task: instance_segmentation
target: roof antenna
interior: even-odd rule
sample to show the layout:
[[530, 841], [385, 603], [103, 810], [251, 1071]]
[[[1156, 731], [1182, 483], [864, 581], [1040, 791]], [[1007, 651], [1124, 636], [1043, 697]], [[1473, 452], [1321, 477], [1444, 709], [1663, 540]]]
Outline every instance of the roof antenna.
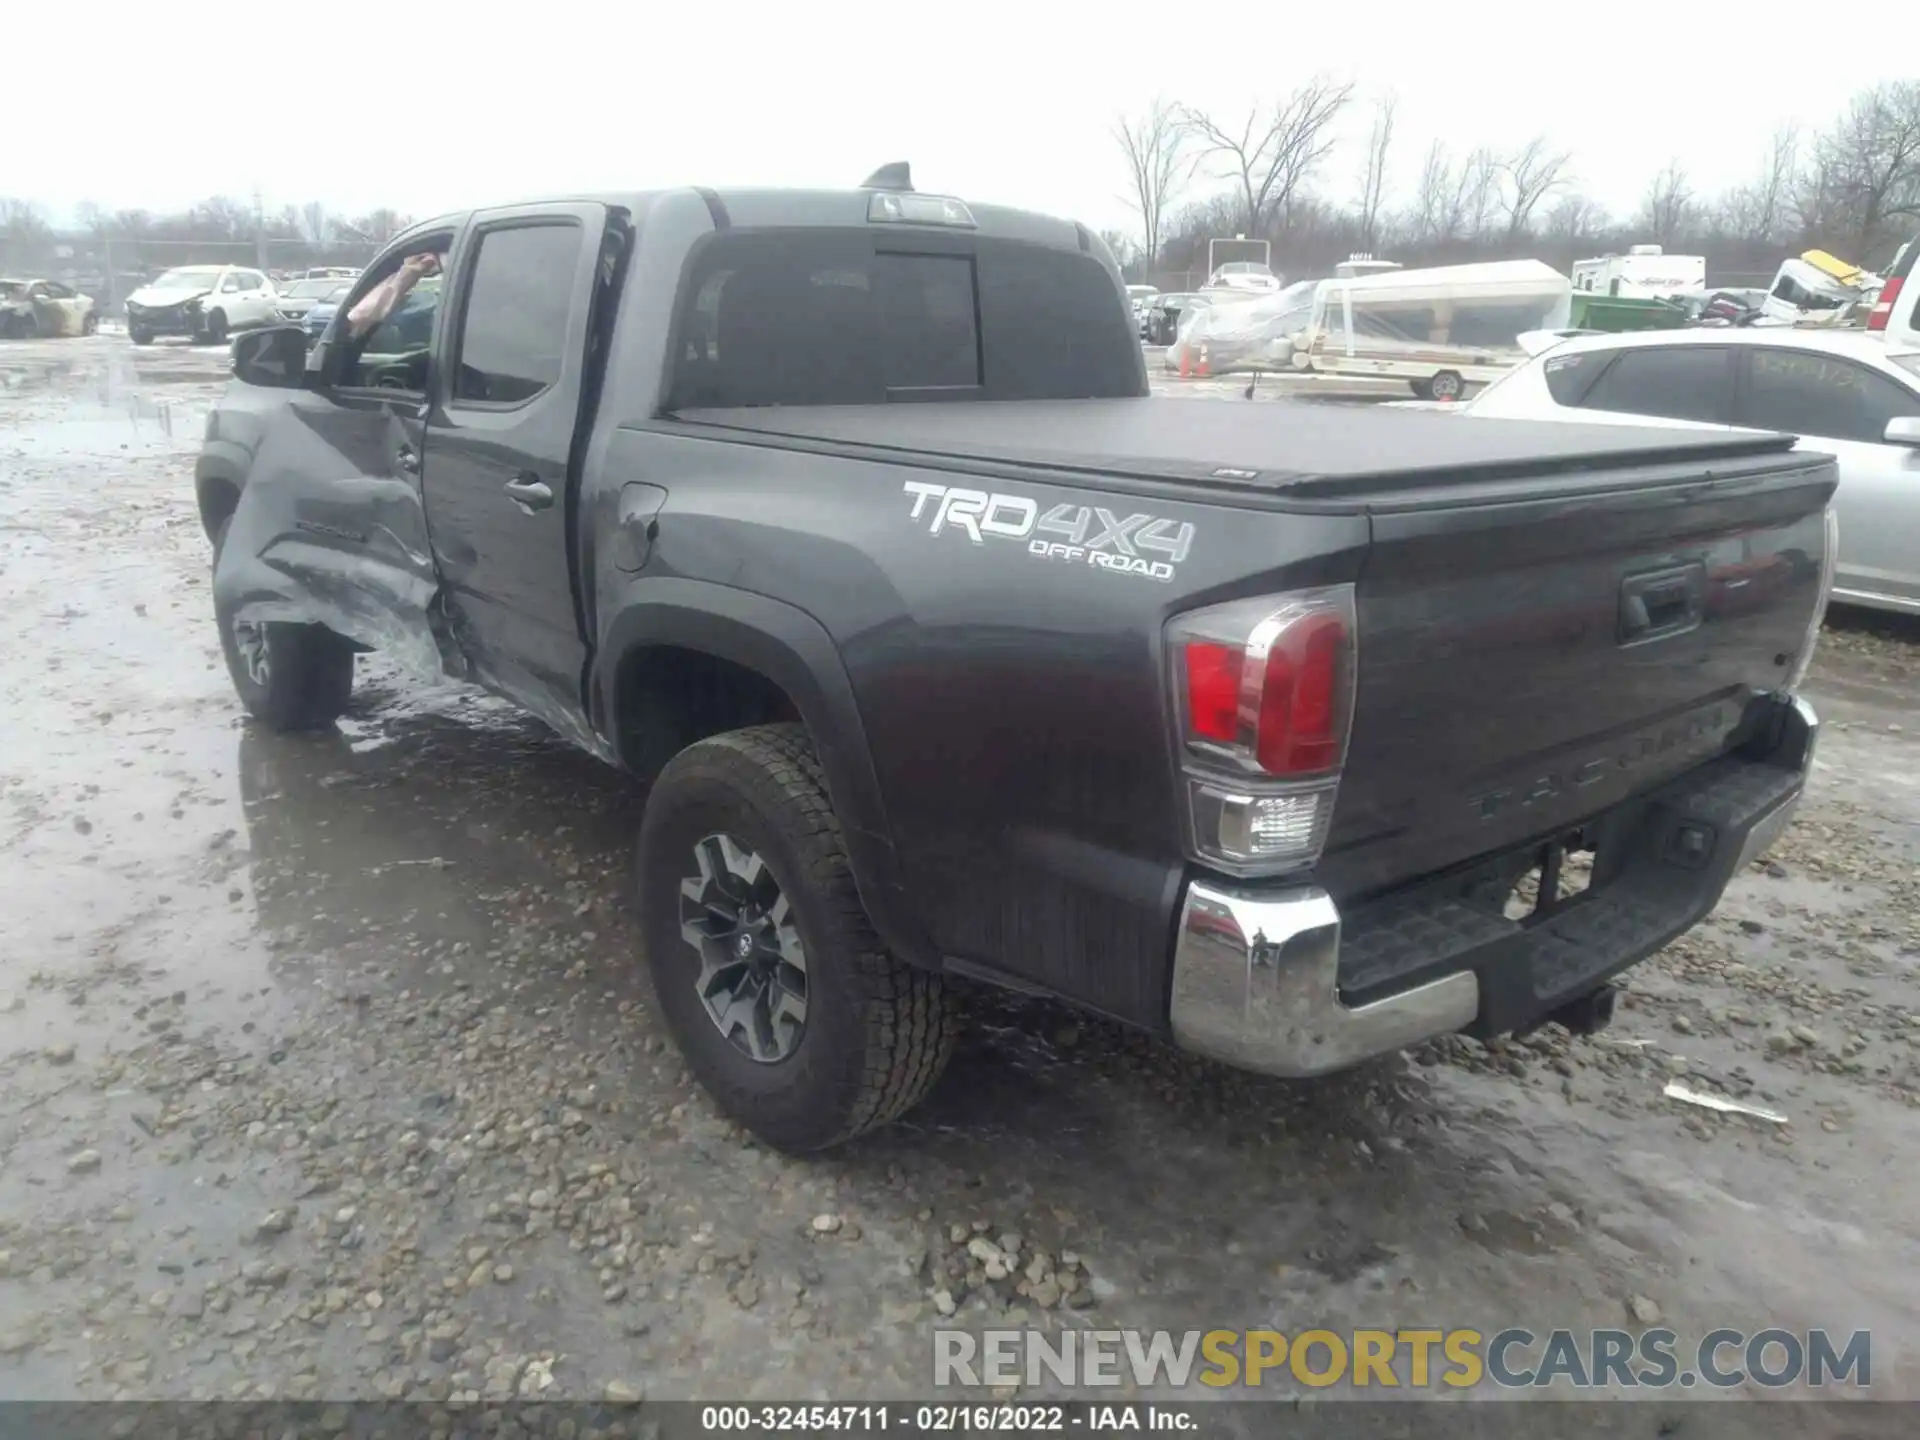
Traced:
[[910, 175], [909, 163], [904, 161], [886, 163], [870, 175], [860, 188], [911, 192], [913, 188]]

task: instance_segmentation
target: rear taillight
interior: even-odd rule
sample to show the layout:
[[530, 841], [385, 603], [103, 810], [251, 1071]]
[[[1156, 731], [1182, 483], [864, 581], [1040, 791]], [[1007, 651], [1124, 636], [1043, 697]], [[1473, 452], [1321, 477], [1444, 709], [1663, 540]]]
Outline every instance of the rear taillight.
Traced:
[[1351, 585], [1230, 603], [1176, 617], [1167, 627], [1182, 764], [1188, 791], [1192, 852], [1196, 858], [1237, 874], [1272, 874], [1309, 864], [1319, 855], [1329, 826], [1351, 719], [1355, 656], [1353, 591]]
[[1866, 327], [1868, 331], [1884, 331], [1888, 326], [1893, 306], [1901, 291], [1904, 277], [1894, 277], [1885, 281], [1877, 299], [1869, 313]]

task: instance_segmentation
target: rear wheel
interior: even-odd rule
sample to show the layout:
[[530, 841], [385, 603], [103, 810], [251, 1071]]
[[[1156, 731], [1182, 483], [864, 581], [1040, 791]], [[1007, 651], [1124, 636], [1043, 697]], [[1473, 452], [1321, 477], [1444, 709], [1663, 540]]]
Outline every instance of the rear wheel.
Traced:
[[[216, 595], [215, 612], [223, 653], [235, 690], [250, 715], [278, 731], [317, 730], [329, 726], [343, 713], [350, 699], [354, 673], [354, 651], [349, 641], [320, 625], [248, 620], [236, 618]], [[230, 522], [223, 522], [215, 538], [216, 569]]]
[[1464, 387], [1462, 377], [1455, 371], [1441, 371], [1428, 382], [1428, 393], [1432, 399], [1443, 401], [1455, 401], [1460, 398]]
[[951, 1052], [957, 1027], [955, 1003], [940, 977], [911, 967], [889, 954], [864, 913], [811, 743], [800, 725], [782, 724], [726, 733], [689, 747], [668, 764], [652, 788], [641, 827], [637, 872], [646, 962], [659, 1008], [694, 1074], [731, 1116], [778, 1149], [801, 1152], [825, 1149], [903, 1115], [933, 1087]]
[[131, 343], [137, 346], [146, 346], [152, 343], [154, 336], [152, 332], [139, 326], [129, 326], [129, 336]]

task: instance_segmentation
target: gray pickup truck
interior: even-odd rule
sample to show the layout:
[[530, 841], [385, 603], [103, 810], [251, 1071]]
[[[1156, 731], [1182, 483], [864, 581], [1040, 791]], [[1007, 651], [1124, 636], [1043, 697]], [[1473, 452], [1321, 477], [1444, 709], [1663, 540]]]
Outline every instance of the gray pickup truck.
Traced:
[[246, 710], [278, 729], [327, 727], [349, 702], [357, 654], [372, 648], [508, 696], [586, 750], [651, 782], [638, 822], [637, 903], [657, 1006], [699, 1077], [727, 1110], [777, 1146], [820, 1149], [902, 1114], [934, 1084], [955, 1038], [957, 977], [1055, 996], [1244, 1068], [1307, 1077], [1439, 1034], [1603, 1025], [1615, 975], [1696, 923], [1787, 822], [1811, 761], [1817, 722], [1795, 693], [1814, 646], [1832, 563], [1833, 463], [1770, 436], [1487, 421], [1411, 411], [1152, 398], [1119, 274], [1101, 241], [1074, 223], [917, 192], [893, 166], [846, 192], [667, 190], [461, 212], [410, 229], [361, 277], [355, 298], [423, 249], [439, 253], [445, 278], [394, 320], [355, 333], [346, 306], [312, 347], [295, 327], [243, 336], [196, 471], [222, 645]]

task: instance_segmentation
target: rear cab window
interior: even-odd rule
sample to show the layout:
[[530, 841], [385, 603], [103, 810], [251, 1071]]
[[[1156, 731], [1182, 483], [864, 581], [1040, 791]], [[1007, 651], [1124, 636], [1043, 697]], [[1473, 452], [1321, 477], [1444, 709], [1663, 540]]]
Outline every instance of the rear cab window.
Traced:
[[726, 232], [708, 240], [691, 258], [677, 309], [669, 409], [858, 404], [920, 400], [1101, 398], [1142, 395], [1146, 391], [1133, 319], [1106, 268], [1086, 253], [985, 236], [956, 237], [826, 228]]
[[1612, 363], [1595, 379], [1577, 403], [1579, 408], [1714, 424], [1731, 424], [1731, 369], [1729, 351], [1724, 346], [1678, 345], [1622, 349], [1613, 353]]

